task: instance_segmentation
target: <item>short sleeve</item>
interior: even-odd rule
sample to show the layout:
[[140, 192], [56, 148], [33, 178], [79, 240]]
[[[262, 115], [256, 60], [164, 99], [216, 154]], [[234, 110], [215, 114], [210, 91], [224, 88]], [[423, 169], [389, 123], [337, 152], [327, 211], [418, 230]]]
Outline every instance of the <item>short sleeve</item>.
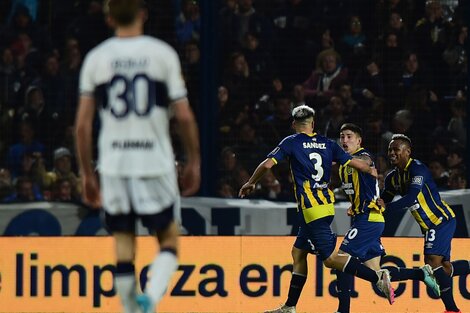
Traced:
[[187, 93], [185, 83], [183, 79], [181, 67], [180, 62], [178, 56], [174, 50], [170, 47], [167, 58], [165, 61], [167, 65], [167, 80], [166, 82], [168, 90], [168, 94], [170, 102], [173, 102], [185, 97], [186, 97]]
[[279, 143], [277, 147], [267, 155], [267, 158], [271, 158], [276, 164], [281, 161], [288, 157], [290, 154], [291, 149], [290, 148], [291, 144], [291, 140], [289, 140], [289, 136]]
[[82, 97], [82, 95], [89, 96], [93, 96], [94, 91], [96, 86], [95, 85], [93, 77], [93, 70], [94, 68], [93, 63], [93, 59], [94, 57], [92, 52], [88, 53], [84, 61], [80, 72], [79, 85], [79, 93]]
[[339, 162], [342, 165], [346, 165], [352, 158], [349, 154], [344, 151], [336, 142], [332, 142], [333, 161]]
[[423, 187], [425, 182], [426, 172], [423, 166], [419, 166], [414, 164], [410, 168], [410, 180], [409, 189], [413, 188], [421, 190]]

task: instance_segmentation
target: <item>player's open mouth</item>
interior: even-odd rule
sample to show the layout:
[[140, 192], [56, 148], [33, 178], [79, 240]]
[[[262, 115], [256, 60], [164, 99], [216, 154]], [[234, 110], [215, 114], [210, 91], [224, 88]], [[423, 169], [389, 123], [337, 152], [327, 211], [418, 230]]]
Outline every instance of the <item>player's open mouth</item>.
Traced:
[[344, 144], [343, 147], [343, 149], [347, 150], [348, 148], [348, 146]]

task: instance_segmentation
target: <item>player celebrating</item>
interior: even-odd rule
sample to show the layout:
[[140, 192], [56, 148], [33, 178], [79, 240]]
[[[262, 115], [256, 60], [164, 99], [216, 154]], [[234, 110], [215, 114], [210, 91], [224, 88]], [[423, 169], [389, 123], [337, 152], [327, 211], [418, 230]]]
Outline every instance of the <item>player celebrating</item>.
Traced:
[[293, 124], [296, 134], [284, 138], [280, 143], [256, 169], [248, 181], [240, 188], [239, 196], [244, 197], [254, 190], [256, 184], [266, 172], [281, 160], [288, 158], [290, 163], [295, 183], [295, 194], [298, 205], [298, 214], [301, 224], [297, 238], [292, 249], [292, 254], [294, 261], [293, 270], [287, 303], [276, 310], [266, 312], [295, 312], [295, 308], [307, 275], [307, 267], [306, 258], [308, 251], [313, 252], [313, 245], [318, 252], [325, 266], [349, 273], [377, 284], [378, 288], [383, 291], [391, 304], [394, 300], [394, 292], [390, 284], [390, 276], [387, 270], [373, 271], [351, 256], [337, 254], [335, 250], [336, 236], [331, 230], [330, 225], [334, 217], [334, 194], [328, 187], [332, 162], [336, 161], [343, 165], [347, 165], [376, 176], [377, 172], [364, 161], [357, 159], [353, 159], [334, 142], [324, 137], [314, 133], [314, 110], [306, 105], [302, 105], [293, 109], [292, 114], [294, 120]]
[[[378, 205], [379, 192], [378, 181], [371, 176], [356, 170], [348, 165], [341, 165], [339, 171], [342, 187], [351, 205], [348, 211], [349, 215], [353, 216], [353, 224], [346, 234], [339, 250], [339, 254], [347, 254], [357, 258], [367, 266], [376, 271], [380, 269], [380, 261], [385, 252], [380, 239], [384, 229], [384, 217], [382, 213], [383, 209]], [[340, 141], [342, 148], [354, 158], [362, 159], [370, 165], [375, 166], [371, 156], [368, 151], [361, 147], [362, 139], [362, 129], [356, 125], [351, 123], [345, 123], [340, 130]], [[391, 280], [396, 281], [410, 279], [419, 279], [423, 281], [437, 293], [439, 291], [439, 287], [433, 276], [431, 267], [427, 265], [420, 269], [414, 269], [387, 267], [391, 274]], [[350, 292], [353, 282], [353, 276], [343, 272], [337, 271], [337, 287], [339, 304], [337, 313], [350, 313]]]
[[[451, 208], [441, 199], [431, 174], [427, 167], [419, 161], [411, 158], [411, 151], [412, 147], [411, 140], [403, 134], [394, 134], [389, 144], [388, 155], [390, 162], [396, 167], [387, 176], [385, 180], [385, 186], [381, 196], [386, 205], [386, 210], [408, 209], [416, 220], [425, 236], [424, 247], [425, 263], [430, 265], [440, 286], [440, 296], [446, 308], [446, 313], [461, 312], [453, 300], [451, 277], [465, 275], [470, 272], [470, 262], [466, 260], [461, 260], [450, 262], [451, 241], [456, 227], [455, 215]], [[402, 195], [401, 199], [391, 202], [395, 195]]]
[[[179, 215], [179, 194], [173, 153], [169, 133], [169, 115], [174, 116], [180, 128], [180, 135], [187, 153], [187, 163], [182, 175], [182, 195], [192, 195], [198, 190], [200, 182], [200, 166], [198, 129], [187, 99], [185, 85], [182, 79], [180, 65], [176, 52], [162, 41], [141, 34], [146, 14], [142, 0], [108, 0], [108, 21], [115, 29], [115, 35], [90, 51], [85, 60], [80, 75], [80, 101], [76, 122], [77, 149], [82, 178], [85, 202], [94, 207], [100, 207], [102, 198], [105, 214], [105, 223], [115, 238], [117, 263], [115, 277], [115, 286], [126, 313], [140, 312], [139, 307], [145, 313], [154, 312], [154, 307], [162, 298], [173, 272], [177, 269], [178, 227], [175, 221]], [[151, 233], [156, 233], [160, 248], [160, 252], [153, 261], [150, 268], [151, 276], [144, 294], [137, 296], [134, 265], [135, 251], [135, 224], [138, 217]], [[96, 107], [99, 108], [101, 123], [98, 145], [99, 157], [98, 168], [100, 176], [100, 188], [92, 167], [92, 125]]]

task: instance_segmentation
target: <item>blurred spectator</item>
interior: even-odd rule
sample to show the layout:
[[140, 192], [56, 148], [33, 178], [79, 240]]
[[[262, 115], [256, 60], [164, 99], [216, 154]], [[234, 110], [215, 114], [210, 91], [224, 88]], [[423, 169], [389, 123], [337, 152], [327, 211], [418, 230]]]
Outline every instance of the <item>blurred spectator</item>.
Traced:
[[349, 22], [347, 26], [347, 30], [345, 34], [341, 40], [341, 44], [338, 49], [343, 57], [344, 63], [350, 72], [352, 76], [354, 76], [359, 67], [361, 62], [366, 55], [368, 48], [367, 36], [363, 31], [363, 26], [360, 16], [354, 15], [349, 18]]
[[[340, 55], [334, 50], [330, 49], [321, 52], [317, 57], [317, 66], [316, 70], [312, 72], [311, 76], [303, 83], [305, 93], [307, 97], [322, 98], [326, 99], [327, 102], [333, 94], [335, 89], [348, 81], [348, 70], [342, 67]], [[315, 102], [319, 102], [317, 99]]]
[[415, 25], [414, 24], [415, 21], [411, 19], [412, 12], [411, 8], [414, 3], [408, 0], [383, 0], [377, 2], [377, 23], [379, 33], [386, 31], [386, 26], [387, 18], [391, 16], [394, 13], [398, 14], [404, 21], [404, 22], [408, 28]]
[[355, 124], [360, 125], [364, 124], [364, 116], [363, 108], [359, 104], [353, 97], [352, 88], [350, 84], [344, 84], [339, 88], [338, 95], [342, 100], [344, 107], [344, 113], [348, 118], [349, 121]]
[[448, 185], [449, 189], [466, 189], [467, 187], [467, 182], [465, 174], [463, 170], [461, 169], [453, 169], [455, 170], [451, 170], [450, 175], [448, 179]]
[[58, 178], [54, 183], [52, 187], [52, 197], [50, 200], [54, 201], [67, 202], [76, 202], [80, 201], [75, 197], [73, 190], [73, 184], [69, 179], [65, 178]]
[[445, 96], [456, 96], [458, 92], [462, 92], [467, 87], [468, 69], [468, 55], [466, 47], [466, 44], [468, 36], [468, 26], [460, 25], [455, 25], [452, 38], [451, 38], [447, 47], [443, 53], [443, 59], [448, 67], [447, 77], [448, 83], [447, 82], [448, 90]]
[[61, 113], [64, 109], [65, 101], [65, 97], [64, 93], [65, 89], [64, 78], [60, 72], [60, 66], [59, 59], [57, 55], [53, 53], [47, 55], [44, 61], [44, 66], [43, 71], [41, 77], [41, 88], [44, 95], [44, 100], [47, 105], [49, 111], [57, 114]]
[[464, 171], [465, 167], [464, 160], [465, 154], [465, 150], [463, 147], [456, 144], [452, 144], [448, 149], [447, 162], [448, 169], [452, 172], [454, 170], [459, 170]]
[[301, 105], [305, 105], [306, 103], [305, 91], [303, 86], [299, 84], [298, 84], [293, 87], [293, 107], [296, 107]]
[[10, 95], [10, 86], [12, 83], [13, 75], [16, 69], [13, 53], [11, 49], [7, 47], [3, 47], [5, 48], [1, 49], [0, 72], [0, 113], [5, 108], [9, 101]]
[[250, 69], [251, 69], [256, 76], [265, 81], [271, 77], [271, 73], [275, 72], [274, 64], [271, 60], [271, 56], [269, 52], [261, 45], [256, 34], [248, 31], [245, 35], [245, 38], [243, 42], [243, 52]]
[[285, 93], [280, 93], [273, 99], [274, 105], [274, 111], [272, 115], [267, 117], [265, 121], [262, 124], [260, 130], [264, 139], [265, 143], [270, 147], [275, 146], [285, 137], [293, 133], [291, 113], [292, 109], [292, 103], [290, 97]]
[[199, 42], [200, 36], [200, 31], [201, 25], [200, 18], [199, 7], [197, 2], [193, 0], [183, 0], [182, 5], [181, 12], [178, 16], [176, 20], [176, 33], [179, 44], [183, 45], [188, 42], [194, 40]]
[[329, 138], [336, 140], [339, 139], [340, 129], [342, 125], [346, 122], [346, 117], [344, 113], [345, 109], [342, 98], [338, 96], [334, 96], [330, 98], [329, 104], [326, 109], [326, 113], [324, 117], [326, 121], [326, 124], [322, 133], [324, 135]]
[[256, 191], [252, 197], [258, 198], [262, 198], [272, 200], [277, 200], [281, 192], [282, 187], [280, 183], [276, 178], [270, 169], [262, 178], [256, 187]]
[[193, 110], [197, 114], [201, 112], [199, 112], [200, 94], [200, 50], [197, 42], [193, 40], [188, 42], [184, 46], [184, 56], [182, 60], [183, 75], [184, 75], [187, 88], [188, 92], [188, 97]]
[[231, 96], [232, 102], [239, 104], [247, 104], [254, 103], [257, 95], [260, 91], [259, 86], [260, 86], [258, 78], [252, 75], [250, 68], [243, 53], [238, 52], [231, 53], [229, 68], [225, 75], [224, 84], [227, 88]]
[[54, 151], [53, 157], [54, 161], [54, 166], [51, 172], [46, 172], [44, 168], [42, 171], [42, 185], [44, 189], [52, 191], [56, 182], [61, 179], [66, 179], [70, 185], [73, 198], [79, 197], [81, 193], [81, 187], [80, 180], [77, 176], [72, 170], [72, 154], [67, 148], [61, 147]]
[[249, 175], [246, 169], [240, 164], [239, 159], [233, 148], [229, 147], [224, 147], [221, 152], [220, 159], [221, 165], [219, 169], [219, 177], [228, 180], [232, 182], [232, 188], [237, 191], [238, 191], [245, 181], [243, 179]]
[[354, 95], [356, 95], [363, 101], [361, 102], [369, 106], [370, 106], [372, 100], [377, 97], [384, 97], [384, 87], [382, 74], [380, 68], [377, 63], [374, 59], [370, 59], [366, 64], [366, 65], [359, 70], [355, 78], [353, 85], [354, 91]]
[[34, 190], [33, 185], [33, 181], [28, 177], [18, 177], [16, 181], [15, 188], [15, 192], [2, 200], [6, 203], [19, 202], [23, 202], [40, 201], [44, 200], [43, 196], [38, 192]]
[[429, 169], [432, 175], [433, 179], [437, 186], [440, 190], [446, 190], [448, 186], [448, 182], [449, 174], [446, 170], [444, 162], [439, 159], [435, 158], [437, 159], [432, 159], [429, 163]]
[[451, 105], [452, 117], [449, 122], [447, 126], [448, 130], [457, 141], [458, 144], [466, 148], [467, 140], [467, 127], [466, 122], [467, 118], [466, 111], [467, 104], [466, 103], [466, 99], [463, 99], [454, 101]]
[[243, 165], [249, 172], [253, 172], [256, 167], [259, 163], [259, 160], [264, 158], [268, 154], [269, 150], [268, 146], [264, 143], [261, 137], [257, 135], [257, 132], [253, 125], [249, 123], [242, 123], [238, 129], [238, 143], [233, 147], [237, 154], [244, 157], [240, 160]]
[[387, 33], [394, 33], [397, 37], [398, 40], [407, 47], [410, 43], [410, 35], [409, 35], [407, 27], [400, 13], [395, 11], [392, 11], [389, 17], [388, 24], [385, 31]]
[[28, 121], [22, 121], [18, 126], [18, 130], [20, 138], [20, 142], [13, 145], [9, 148], [7, 159], [7, 164], [11, 174], [14, 179], [22, 172], [22, 164], [23, 156], [27, 153], [33, 153], [38, 152], [44, 155], [45, 149], [43, 144], [35, 140], [35, 133], [32, 124]]
[[226, 179], [220, 179], [217, 184], [217, 195], [218, 197], [227, 198], [236, 198], [237, 196], [237, 192], [233, 187], [233, 182], [228, 178], [224, 178]]
[[78, 91], [77, 87], [78, 85], [79, 73], [82, 61], [82, 56], [80, 50], [78, 41], [74, 38], [68, 38], [66, 41], [65, 56], [61, 65], [61, 75], [64, 80], [64, 103], [61, 103], [59, 108], [65, 125], [72, 125], [74, 122], [76, 109], [77, 107]]
[[0, 168], [0, 200], [3, 200], [5, 197], [13, 192], [13, 186], [11, 177], [10, 172], [8, 169], [4, 168]]
[[247, 32], [252, 32], [256, 34], [262, 44], [269, 48], [271, 44], [272, 34], [272, 25], [270, 21], [262, 14], [257, 11], [256, 10], [253, 5], [254, 0], [238, 0], [238, 11], [236, 11], [236, 37], [238, 40], [239, 44], [242, 44], [244, 37]]

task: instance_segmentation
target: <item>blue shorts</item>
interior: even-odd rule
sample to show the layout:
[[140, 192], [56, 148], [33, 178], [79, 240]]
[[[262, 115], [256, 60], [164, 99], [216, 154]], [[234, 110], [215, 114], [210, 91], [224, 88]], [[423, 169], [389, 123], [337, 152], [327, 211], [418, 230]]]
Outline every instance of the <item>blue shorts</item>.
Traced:
[[429, 229], [425, 234], [424, 251], [424, 255], [436, 255], [443, 256], [445, 261], [450, 261], [451, 243], [456, 227], [456, 219], [452, 218], [450, 221], [446, 221], [434, 228]]
[[368, 215], [360, 215], [355, 218], [353, 224], [346, 234], [339, 249], [357, 258], [362, 262], [372, 259], [376, 257], [385, 255], [385, 251], [381, 243], [380, 238], [383, 232], [385, 225], [383, 222], [371, 222], [367, 220]]
[[307, 224], [305, 222], [301, 223], [294, 246], [299, 249], [307, 251], [310, 253], [319, 255], [323, 261], [326, 259], [334, 252], [336, 244], [336, 234], [333, 233], [330, 226], [333, 220], [334, 216], [328, 216], [311, 222]]

